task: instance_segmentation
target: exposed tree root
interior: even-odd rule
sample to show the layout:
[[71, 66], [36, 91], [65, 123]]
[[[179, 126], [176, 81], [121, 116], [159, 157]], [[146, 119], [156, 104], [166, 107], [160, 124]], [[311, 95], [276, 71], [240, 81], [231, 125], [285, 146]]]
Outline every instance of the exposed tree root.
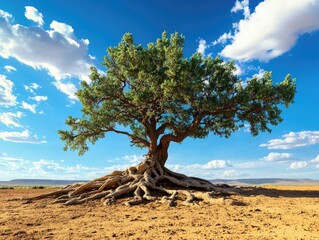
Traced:
[[236, 188], [231, 188], [227, 185], [214, 185], [210, 182], [203, 179], [191, 177], [170, 171], [166, 168], [162, 168], [158, 163], [150, 160], [146, 160], [135, 167], [131, 167], [124, 171], [116, 171], [106, 176], [98, 178], [86, 183], [78, 183], [66, 186], [56, 191], [40, 195], [30, 198], [23, 198], [27, 203], [39, 199], [53, 197], [54, 199], [53, 203], [63, 203], [66, 205], [71, 205], [84, 203], [88, 201], [99, 199], [105, 204], [113, 203], [117, 199], [127, 197], [131, 198], [127, 202], [129, 206], [140, 204], [146, 201], [156, 200], [159, 196], [159, 192], [163, 196], [161, 201], [168, 203], [169, 206], [175, 206], [178, 195], [182, 195], [186, 197], [185, 204], [192, 204], [195, 200], [199, 200], [210, 203], [222, 203], [224, 200], [224, 196], [236, 194]]

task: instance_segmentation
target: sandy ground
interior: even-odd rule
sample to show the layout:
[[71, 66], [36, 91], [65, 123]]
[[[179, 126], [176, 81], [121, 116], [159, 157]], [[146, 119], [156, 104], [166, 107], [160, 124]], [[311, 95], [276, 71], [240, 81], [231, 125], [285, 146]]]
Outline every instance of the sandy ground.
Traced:
[[184, 206], [179, 200], [176, 207], [170, 207], [159, 202], [153, 202], [131, 207], [125, 206], [123, 200], [114, 205], [104, 206], [98, 201], [86, 203], [85, 205], [67, 206], [59, 204], [50, 204], [50, 199], [39, 200], [25, 205], [20, 201], [9, 201], [9, 199], [21, 197], [32, 196], [50, 191], [49, 189], [0, 189], [0, 239], [77, 239], [193, 239], [307, 239], [319, 239], [319, 186], [269, 186], [264, 188], [256, 188], [246, 189], [242, 196], [236, 196], [232, 202], [226, 201], [214, 204], [206, 204], [199, 202], [194, 205]]

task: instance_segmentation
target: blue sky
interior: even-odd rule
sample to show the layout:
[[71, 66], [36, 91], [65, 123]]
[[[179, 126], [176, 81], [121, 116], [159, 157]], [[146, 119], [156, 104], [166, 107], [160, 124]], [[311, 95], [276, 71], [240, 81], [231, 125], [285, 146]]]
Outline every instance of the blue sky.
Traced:
[[270, 177], [291, 178], [319, 178], [319, 79], [319, 0], [269, 0], [217, 1], [165, 0], [113, 1], [107, 0], [75, 1], [49, 0], [45, 1], [25, 0], [1, 0], [0, 5], [0, 181], [19, 178], [60, 179], [91, 179], [138, 163], [148, 151], [130, 147], [130, 141], [123, 136], [110, 134], [90, 148], [84, 156], [79, 157], [76, 152], [63, 151], [64, 144], [59, 138], [56, 130], [68, 128], [64, 123], [68, 115], [80, 117], [81, 105], [74, 94], [81, 80], [88, 81], [89, 66], [93, 65], [104, 71], [101, 63], [107, 47], [117, 45], [124, 33], [131, 32], [136, 42], [144, 45], [157, 39], [164, 30], [170, 33], [177, 31], [186, 37], [184, 53], [186, 58], [198, 50], [204, 55], [219, 56], [226, 60], [233, 59], [237, 67], [236, 74], [244, 80], [255, 75], [262, 76], [264, 71], [272, 71], [274, 82], [279, 82], [289, 73], [297, 79], [297, 93], [294, 104], [282, 114], [284, 121], [273, 129], [272, 133], [262, 133], [254, 138], [245, 127], [226, 139], [211, 135], [203, 140], [186, 139], [182, 144], [172, 144], [169, 151], [168, 167], [175, 171], [206, 178], [266, 178]]

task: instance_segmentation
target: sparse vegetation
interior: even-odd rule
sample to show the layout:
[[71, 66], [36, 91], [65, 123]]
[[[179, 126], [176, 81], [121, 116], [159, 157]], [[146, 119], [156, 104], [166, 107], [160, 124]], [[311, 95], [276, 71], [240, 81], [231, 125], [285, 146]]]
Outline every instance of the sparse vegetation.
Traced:
[[0, 186], [0, 189], [14, 189], [14, 187], [10, 186]]
[[30, 188], [34, 189], [43, 189], [47, 187], [44, 186], [34, 186]]

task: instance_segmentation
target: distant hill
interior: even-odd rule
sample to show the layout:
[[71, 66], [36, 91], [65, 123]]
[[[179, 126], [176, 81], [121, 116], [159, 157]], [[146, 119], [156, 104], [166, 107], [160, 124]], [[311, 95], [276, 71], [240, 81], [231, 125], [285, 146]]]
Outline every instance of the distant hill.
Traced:
[[[213, 183], [224, 183], [229, 185], [240, 186], [263, 185], [319, 185], [319, 180], [305, 179], [295, 179], [273, 178], [257, 178], [255, 179], [219, 179], [209, 180]], [[86, 182], [89, 180], [59, 180], [37, 179], [14, 179], [9, 181], [0, 181], [0, 186], [63, 186], [79, 182]]]
[[216, 183], [224, 183], [230, 185], [242, 186], [259, 185], [319, 185], [319, 180], [307, 179], [295, 179], [275, 178], [258, 178], [254, 179], [217, 179], [211, 180], [211, 182]]
[[6, 181], [0, 181], [0, 186], [63, 186], [71, 184], [78, 182], [87, 182], [87, 180], [57, 180], [39, 179], [12, 179], [14, 180]]

